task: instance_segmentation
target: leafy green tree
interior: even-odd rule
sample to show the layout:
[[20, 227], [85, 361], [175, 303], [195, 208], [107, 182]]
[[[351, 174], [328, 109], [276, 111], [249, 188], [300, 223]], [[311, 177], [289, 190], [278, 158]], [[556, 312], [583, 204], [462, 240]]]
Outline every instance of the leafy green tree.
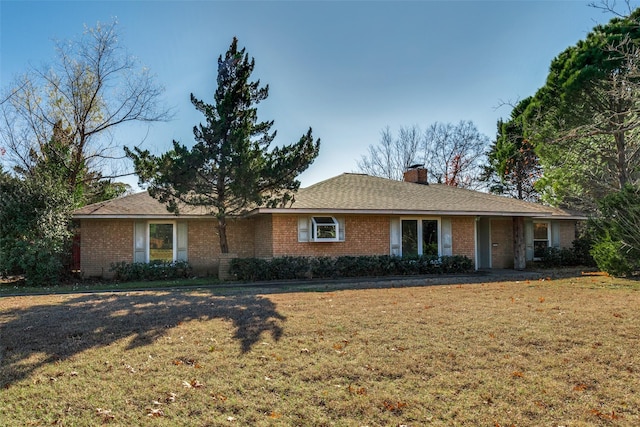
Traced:
[[592, 250], [592, 254], [599, 268], [613, 275], [626, 275], [640, 270], [640, 186], [625, 185], [621, 191], [609, 195], [599, 201], [599, 214], [592, 222], [592, 227], [596, 233], [595, 243]]
[[52, 138], [41, 146], [39, 151], [34, 150], [30, 151], [31, 165], [28, 170], [17, 168], [23, 177], [46, 176], [53, 181], [61, 184], [72, 196], [72, 209], [85, 205], [111, 199], [124, 194], [130, 190], [130, 185], [103, 178], [102, 173], [89, 168], [85, 160], [74, 156], [73, 137], [69, 129], [62, 128], [62, 121], [57, 121], [53, 127]]
[[526, 111], [527, 119], [536, 129], [532, 135], [544, 174], [536, 187], [541, 191], [543, 200], [555, 205], [561, 204], [591, 210], [596, 206], [595, 201], [630, 184], [640, 182], [640, 71], [639, 67], [640, 49], [640, 10], [636, 10], [627, 17], [614, 18], [608, 24], [596, 26], [584, 40], [568, 48], [553, 60], [545, 86], [538, 91]]
[[276, 133], [270, 131], [274, 121], [258, 122], [256, 105], [268, 97], [268, 86], [261, 87], [259, 81], [249, 81], [256, 62], [243, 49], [238, 51], [238, 40], [234, 38], [227, 52], [218, 58], [217, 88], [214, 97], [214, 104], [208, 104], [191, 95], [191, 103], [206, 117], [206, 124], [194, 127], [195, 145], [190, 149], [174, 140], [172, 150], [159, 156], [151, 155], [148, 150], [125, 150], [132, 159], [141, 184], [148, 186], [149, 194], [167, 205], [170, 211], [178, 213], [183, 206], [194, 206], [203, 207], [217, 217], [221, 253], [229, 253], [226, 229], [227, 217], [261, 206], [273, 207], [286, 205], [291, 202], [300, 184], [296, 177], [308, 167], [318, 155], [320, 140], [314, 142], [310, 128], [297, 143], [269, 149]]
[[27, 284], [42, 285], [56, 283], [61, 276], [68, 251], [68, 244], [71, 234], [67, 226], [71, 217], [71, 196], [60, 183], [43, 174], [36, 175], [23, 179], [0, 172], [0, 246], [0, 273], [25, 273]]
[[489, 189], [492, 193], [508, 195], [521, 200], [538, 201], [539, 197], [534, 185], [541, 174], [539, 163], [531, 141], [526, 135], [525, 117], [522, 115], [532, 98], [527, 98], [515, 106], [508, 121], [499, 120], [497, 124], [497, 135], [487, 154], [488, 163], [485, 167], [482, 180], [489, 183]]

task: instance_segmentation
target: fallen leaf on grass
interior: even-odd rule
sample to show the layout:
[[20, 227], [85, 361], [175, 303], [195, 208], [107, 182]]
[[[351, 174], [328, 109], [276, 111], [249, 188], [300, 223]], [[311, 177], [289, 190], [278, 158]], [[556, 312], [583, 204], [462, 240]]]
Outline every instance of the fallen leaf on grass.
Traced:
[[152, 417], [160, 417], [164, 416], [162, 409], [158, 408], [148, 408], [147, 411], [148, 411], [147, 416]]
[[597, 409], [593, 409], [589, 412], [593, 415], [599, 418], [603, 419], [616, 420], [622, 418], [622, 417], [616, 414], [615, 415], [615, 411], [613, 411], [609, 414], [607, 413], [603, 413]]
[[269, 418], [276, 419], [278, 419], [282, 417], [282, 414], [274, 411], [273, 411], [269, 414]]
[[115, 419], [115, 417], [111, 412], [111, 410], [109, 410], [101, 408], [96, 408], [96, 414], [103, 417], [104, 420], [106, 421], [110, 420]]
[[588, 389], [588, 386], [584, 384], [578, 384], [572, 389], [575, 391], [584, 391]]
[[204, 384], [200, 383], [198, 380], [194, 379], [190, 381], [192, 382], [183, 381], [182, 385], [186, 388], [199, 388], [204, 387]]
[[354, 387], [351, 385], [349, 385], [348, 390], [351, 394], [366, 395], [367, 393], [366, 388], [364, 387]]
[[215, 400], [223, 402], [227, 400], [227, 397], [221, 394], [210, 393], [214, 401]]
[[399, 401], [394, 403], [395, 402], [385, 401], [387, 400], [383, 401], [383, 407], [387, 410], [391, 412], [401, 412], [403, 408], [407, 406], [407, 404]]
[[514, 378], [523, 378], [524, 376], [523, 372], [519, 371], [515, 371], [510, 375]]

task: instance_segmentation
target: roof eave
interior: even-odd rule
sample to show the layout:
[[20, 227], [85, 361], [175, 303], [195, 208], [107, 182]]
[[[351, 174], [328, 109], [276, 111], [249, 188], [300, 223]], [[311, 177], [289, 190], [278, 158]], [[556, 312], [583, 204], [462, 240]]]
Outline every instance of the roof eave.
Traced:
[[[519, 212], [465, 211], [435, 210], [431, 211], [425, 210], [409, 210], [387, 209], [343, 209], [321, 208], [259, 208], [253, 210], [246, 215], [251, 216], [261, 214], [346, 214], [389, 215], [417, 215], [440, 216], [480, 216], [509, 217], [516, 216], [536, 218], [549, 218], [554, 217], [552, 212], [545, 213], [537, 212]], [[555, 217], [564, 219], [565, 217], [556, 215]]]
[[157, 219], [162, 220], [167, 219], [167, 220], [190, 219], [215, 219], [215, 215], [190, 215], [158, 214], [75, 214], [71, 217], [74, 219]]

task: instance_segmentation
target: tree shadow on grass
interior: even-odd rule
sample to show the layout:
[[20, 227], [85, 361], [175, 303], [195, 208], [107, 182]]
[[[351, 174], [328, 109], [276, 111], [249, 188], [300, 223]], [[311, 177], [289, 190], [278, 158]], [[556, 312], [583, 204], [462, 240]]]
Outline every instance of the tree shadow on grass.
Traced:
[[283, 332], [282, 323], [287, 319], [277, 311], [274, 303], [267, 298], [252, 294], [221, 296], [180, 292], [157, 292], [153, 293], [109, 294], [95, 294], [72, 297], [51, 305], [30, 305], [0, 310], [0, 371], [5, 373], [0, 379], [0, 387], [6, 388], [12, 383], [27, 377], [38, 367], [69, 358], [86, 350], [107, 346], [124, 338], [132, 338], [127, 349], [149, 345], [167, 334], [172, 328], [185, 321], [222, 319], [233, 323], [235, 330], [234, 338], [239, 341], [241, 353], [246, 353], [260, 340], [263, 334], [270, 334], [274, 340], [279, 340]]

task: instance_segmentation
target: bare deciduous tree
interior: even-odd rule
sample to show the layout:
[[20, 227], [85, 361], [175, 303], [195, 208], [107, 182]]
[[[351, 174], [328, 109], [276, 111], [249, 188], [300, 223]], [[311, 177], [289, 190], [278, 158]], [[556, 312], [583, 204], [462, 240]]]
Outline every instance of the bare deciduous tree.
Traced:
[[485, 154], [488, 144], [488, 138], [479, 132], [472, 121], [461, 121], [456, 125], [449, 123], [436, 122], [427, 129], [424, 136], [424, 160], [429, 173], [437, 182], [452, 186], [468, 188], [476, 188], [480, 186], [479, 179], [484, 161]]
[[368, 154], [361, 157], [357, 164], [359, 171], [372, 175], [402, 181], [404, 172], [414, 164], [425, 164], [432, 181], [449, 185], [470, 188], [477, 188], [481, 185], [479, 180], [489, 139], [480, 133], [472, 121], [462, 121], [456, 124], [435, 122], [423, 133], [417, 125], [400, 128], [397, 139], [393, 137], [388, 126], [381, 133], [381, 139], [377, 145], [370, 145]]
[[357, 165], [360, 171], [369, 175], [383, 177], [396, 180], [402, 180], [404, 172], [421, 157], [420, 152], [422, 141], [422, 136], [420, 128], [415, 125], [410, 127], [402, 127], [399, 132], [397, 138], [394, 138], [388, 126], [381, 132], [381, 139], [377, 145], [370, 144], [368, 150], [368, 155], [363, 155]]
[[64, 165], [69, 181], [79, 185], [86, 184], [83, 180], [114, 178], [116, 174], [109, 168], [115, 159], [123, 158], [120, 145], [114, 142], [111, 132], [115, 127], [130, 122], [155, 122], [169, 119], [169, 111], [161, 105], [160, 99], [164, 89], [156, 84], [149, 70], [139, 65], [136, 59], [128, 55], [118, 43], [115, 21], [109, 24], [87, 28], [80, 39], [56, 43], [57, 60], [49, 67], [39, 68], [31, 67], [8, 88], [1, 104], [0, 119], [0, 145], [6, 147], [10, 162], [18, 173], [27, 174], [39, 163], [46, 160], [43, 156], [44, 148], [52, 142], [54, 126], [65, 134], [68, 163]]

